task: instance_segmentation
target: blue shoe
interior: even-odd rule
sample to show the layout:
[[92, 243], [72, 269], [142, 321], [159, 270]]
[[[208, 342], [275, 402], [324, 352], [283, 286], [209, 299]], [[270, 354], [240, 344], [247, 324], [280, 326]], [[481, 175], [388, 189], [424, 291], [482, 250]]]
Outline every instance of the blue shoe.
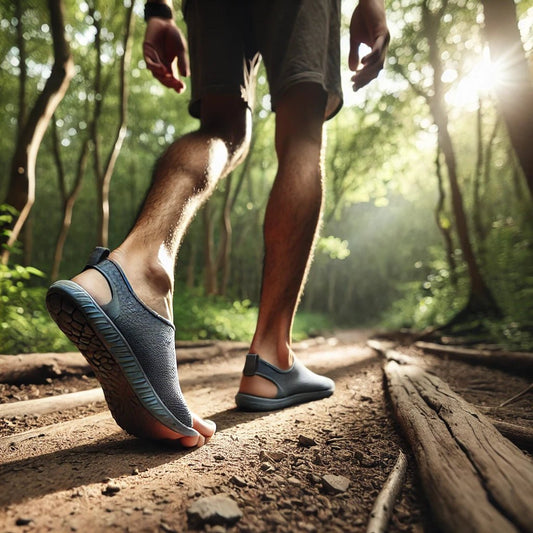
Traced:
[[107, 403], [116, 422], [130, 434], [144, 438], [167, 439], [178, 439], [182, 436], [195, 436], [199, 434], [192, 426], [192, 417], [183, 397], [179, 384], [175, 348], [175, 329], [173, 324], [144, 305], [135, 294], [120, 266], [107, 258], [109, 250], [97, 247], [89, 259], [87, 267], [96, 269], [106, 278], [112, 293], [112, 299], [108, 304], [100, 306], [81, 286], [71, 281], [58, 281], [49, 288], [46, 299], [46, 304], [51, 316], [68, 338], [75, 344], [91, 365], [104, 392]]
[[315, 374], [305, 367], [302, 363], [295, 359], [292, 367], [287, 370], [282, 370], [262, 359], [256, 354], [247, 354], [243, 375], [248, 376], [258, 375], [274, 383], [278, 390], [276, 398], [268, 398], [242, 393], [238, 393], [235, 397], [236, 404], [240, 409], [250, 411], [267, 411], [284, 408], [296, 404], [317, 400], [331, 396], [336, 388], [332, 379]]

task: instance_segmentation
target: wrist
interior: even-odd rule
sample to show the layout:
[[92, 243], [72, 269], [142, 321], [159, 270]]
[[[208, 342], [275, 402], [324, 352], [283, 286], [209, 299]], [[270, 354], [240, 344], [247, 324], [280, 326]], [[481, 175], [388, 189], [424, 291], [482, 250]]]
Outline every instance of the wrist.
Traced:
[[169, 20], [173, 18], [173, 13], [172, 6], [171, 2], [161, 1], [156, 1], [150, 0], [145, 4], [144, 11], [144, 18], [146, 22], [151, 18], [155, 17]]

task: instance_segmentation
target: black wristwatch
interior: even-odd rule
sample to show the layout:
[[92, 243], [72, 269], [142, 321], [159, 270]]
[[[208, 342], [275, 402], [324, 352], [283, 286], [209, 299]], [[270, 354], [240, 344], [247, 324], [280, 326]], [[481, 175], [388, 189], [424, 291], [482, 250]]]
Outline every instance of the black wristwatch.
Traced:
[[155, 2], [146, 2], [144, 9], [144, 18], [147, 22], [150, 18], [155, 17], [166, 19], [172, 19], [173, 15], [172, 11], [168, 5]]

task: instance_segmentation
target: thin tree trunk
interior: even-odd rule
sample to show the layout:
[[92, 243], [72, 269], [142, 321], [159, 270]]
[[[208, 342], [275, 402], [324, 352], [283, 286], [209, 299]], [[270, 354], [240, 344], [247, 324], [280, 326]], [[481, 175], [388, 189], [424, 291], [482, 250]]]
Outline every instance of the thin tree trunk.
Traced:
[[76, 173], [72, 190], [67, 192], [64, 168], [62, 163], [56, 129], [53, 127], [53, 152], [58, 174], [59, 185], [63, 206], [63, 213], [61, 225], [55, 247], [51, 272], [51, 282], [58, 279], [60, 265], [62, 259], [64, 246], [71, 226], [74, 205], [80, 191], [88, 160], [89, 152], [89, 138], [85, 139], [82, 145], [78, 159]]
[[9, 238], [1, 237], [3, 244], [8, 244], [2, 253], [2, 263], [7, 264], [10, 254], [10, 248], [16, 241], [32, 208], [35, 197], [35, 165], [38, 152], [42, 139], [52, 116], [65, 94], [74, 73], [74, 66], [68, 43], [65, 37], [64, 9], [62, 0], [48, 0], [48, 6], [50, 14], [50, 24], [53, 41], [54, 62], [52, 68], [51, 73], [28, 116], [19, 136], [11, 164], [10, 177], [10, 182], [6, 197], [5, 202], [17, 209], [19, 215], [13, 227], [2, 226], [0, 230], [11, 230]]
[[450, 281], [454, 287], [457, 285], [457, 281], [456, 264], [454, 252], [453, 242], [450, 225], [445, 224], [442, 219], [445, 201], [445, 193], [443, 185], [441, 164], [440, 161], [440, 150], [438, 146], [435, 162], [439, 196], [435, 210], [435, 219], [438, 227], [443, 237], [445, 244], [446, 257], [450, 274]]
[[232, 229], [231, 218], [231, 214], [245, 178], [249, 170], [251, 159], [250, 153], [252, 153], [256, 137], [254, 137], [251, 142], [249, 153], [244, 162], [241, 168], [238, 181], [232, 196], [231, 189], [233, 181], [233, 172], [226, 179], [226, 186], [223, 209], [221, 215], [221, 240], [217, 260], [218, 270], [222, 272], [220, 294], [226, 295], [231, 273]]
[[101, 211], [100, 216], [99, 239], [103, 246], [108, 246], [109, 234], [109, 194], [111, 178], [127, 132], [127, 122], [128, 86], [128, 77], [130, 69], [132, 46], [132, 38], [134, 20], [133, 13], [133, 8], [134, 2], [131, 2], [129, 7], [126, 12], [126, 29], [123, 42], [123, 53], [120, 64], [119, 115], [119, 121], [115, 137], [105, 167], [100, 184], [101, 196]]
[[515, 4], [513, 0], [482, 0], [485, 19], [485, 29], [492, 62], [497, 66], [501, 73], [502, 79], [495, 87], [500, 109], [508, 130], [510, 139], [524, 173], [530, 194], [533, 199], [533, 150], [531, 149], [533, 137], [533, 85], [530, 69], [525, 55], [518, 28]]
[[[111, 178], [127, 132], [128, 77], [130, 68], [133, 26], [134, 22], [133, 11], [133, 1], [126, 12], [125, 32], [123, 42], [123, 54], [120, 62], [119, 85], [119, 121], [114, 139], [104, 167], [101, 166], [101, 148], [98, 133], [98, 123], [101, 115], [103, 102], [101, 49], [101, 24], [98, 18], [93, 17], [96, 31], [95, 38], [95, 48], [97, 56], [94, 89], [96, 98], [95, 102], [94, 117], [92, 122], [91, 133], [93, 144], [93, 162], [97, 185], [97, 193], [99, 214], [98, 223], [98, 244], [102, 246], [108, 246], [109, 240], [109, 194]], [[95, 9], [93, 5], [91, 13], [94, 13]]]
[[465, 310], [465, 314], [472, 312], [499, 314], [499, 309], [489, 289], [484, 280], [477, 262], [470, 240], [467, 219], [464, 209], [462, 195], [459, 185], [455, 153], [448, 127], [448, 118], [444, 100], [444, 93], [442, 81], [442, 65], [437, 40], [437, 35], [441, 17], [448, 2], [444, 2], [440, 11], [433, 13], [428, 6], [428, 0], [424, 0], [422, 7], [422, 30], [429, 44], [429, 60], [433, 70], [433, 82], [434, 94], [428, 99], [431, 113], [438, 130], [438, 142], [444, 156], [450, 186], [452, 205], [456, 229], [460, 245], [467, 268], [470, 284], [470, 296]]
[[216, 264], [214, 257], [213, 226], [212, 207], [210, 202], [206, 202], [203, 209], [204, 236], [205, 274], [205, 291], [207, 295], [212, 295], [217, 294], [218, 290]]

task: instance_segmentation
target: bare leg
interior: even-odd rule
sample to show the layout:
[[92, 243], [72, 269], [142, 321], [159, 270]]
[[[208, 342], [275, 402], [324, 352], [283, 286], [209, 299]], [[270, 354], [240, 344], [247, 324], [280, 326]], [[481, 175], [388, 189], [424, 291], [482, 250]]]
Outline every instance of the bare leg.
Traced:
[[[291, 333], [294, 316], [302, 290], [309, 265], [320, 216], [323, 192], [321, 166], [322, 132], [326, 96], [320, 86], [313, 84], [299, 84], [289, 89], [276, 109], [276, 149], [279, 165], [277, 174], [266, 210], [264, 230], [265, 252], [263, 280], [258, 321], [250, 352], [257, 353], [264, 359], [282, 369], [287, 369], [292, 365]], [[273, 383], [258, 376], [242, 376], [239, 392], [272, 398], [277, 391]]]
[[[248, 148], [250, 132], [250, 114], [240, 97], [225, 95], [205, 97], [202, 103], [202, 117], [200, 130], [183, 137], [172, 144], [159, 161], [154, 172], [153, 182], [140, 215], [134, 227], [123, 243], [111, 253], [110, 258], [120, 264], [138, 297], [149, 307], [164, 317], [172, 320], [172, 297], [174, 286], [174, 269], [179, 248], [186, 230], [196, 211], [209, 196], [218, 180], [226, 175], [240, 162]], [[111, 298], [109, 286], [98, 271], [87, 270], [73, 279], [83, 287], [101, 304], [107, 303]], [[184, 446], [201, 445], [213, 432], [211, 425], [193, 415], [193, 427], [200, 433], [201, 437], [184, 437], [181, 441]]]

